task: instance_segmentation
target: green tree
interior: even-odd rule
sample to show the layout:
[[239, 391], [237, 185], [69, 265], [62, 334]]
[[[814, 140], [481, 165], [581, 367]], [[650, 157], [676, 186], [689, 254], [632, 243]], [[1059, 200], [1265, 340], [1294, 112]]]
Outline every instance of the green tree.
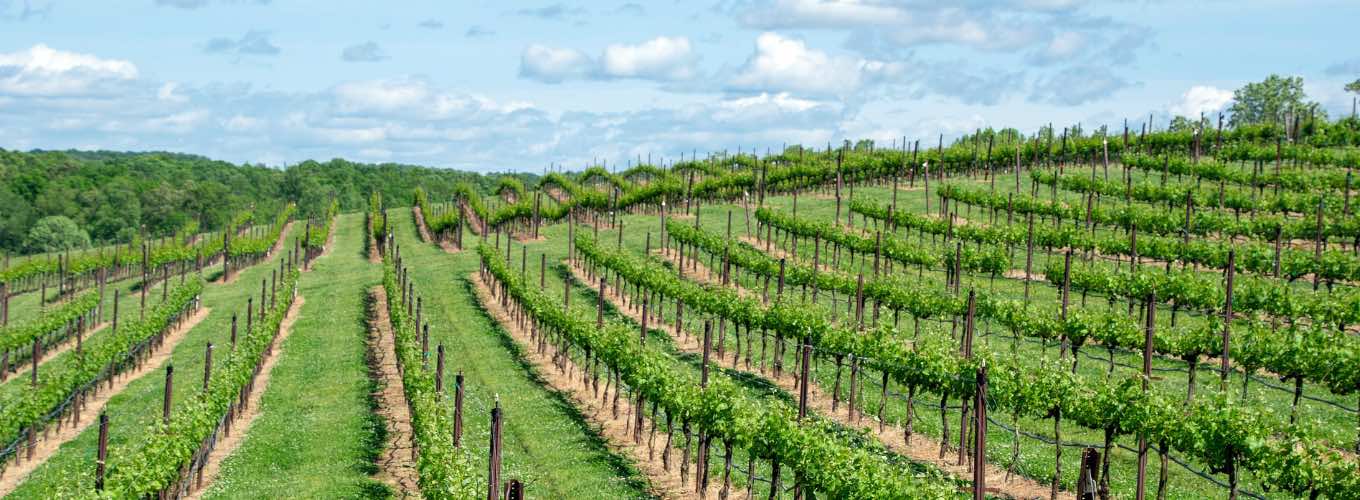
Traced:
[[1360, 94], [1360, 78], [1358, 78], [1352, 82], [1345, 85], [1344, 89], [1345, 91]]
[[29, 231], [25, 244], [30, 252], [51, 252], [84, 248], [89, 245], [89, 235], [69, 218], [60, 215], [43, 217]]
[[1169, 130], [1174, 131], [1192, 131], [1198, 128], [1202, 130], [1214, 128], [1207, 117], [1198, 120], [1184, 116], [1178, 115], [1170, 122]]
[[1319, 103], [1308, 101], [1303, 89], [1303, 79], [1299, 77], [1283, 77], [1273, 74], [1261, 82], [1248, 83], [1234, 92], [1234, 100], [1229, 110], [1231, 114], [1230, 124], [1234, 126], [1239, 125], [1265, 123], [1283, 123], [1286, 114], [1292, 112], [1300, 116], [1316, 113], [1321, 110]]

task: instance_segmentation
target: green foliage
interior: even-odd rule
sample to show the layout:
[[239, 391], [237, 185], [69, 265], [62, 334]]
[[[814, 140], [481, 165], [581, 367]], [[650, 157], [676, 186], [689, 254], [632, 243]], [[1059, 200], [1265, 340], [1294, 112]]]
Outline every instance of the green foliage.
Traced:
[[1320, 104], [1308, 101], [1304, 91], [1302, 77], [1283, 77], [1273, 74], [1262, 81], [1249, 83], [1234, 92], [1234, 101], [1229, 110], [1231, 115], [1230, 124], [1234, 126], [1248, 124], [1271, 123], [1283, 123], [1286, 113], [1305, 114], [1311, 111], [1320, 110]]
[[45, 416], [57, 408], [78, 389], [94, 381], [105, 370], [112, 366], [121, 366], [131, 358], [135, 348], [168, 329], [174, 319], [186, 313], [196, 300], [204, 285], [201, 278], [196, 277], [174, 289], [167, 300], [150, 309], [143, 320], [122, 322], [117, 330], [92, 337], [85, 342], [80, 356], [65, 356], [45, 364], [39, 372], [39, 384], [32, 390], [16, 393], [8, 400], [0, 401], [0, 443], [10, 443], [22, 438], [24, 430], [42, 422]]
[[[566, 341], [586, 349], [634, 389], [685, 424], [693, 424], [719, 441], [748, 449], [753, 455], [790, 466], [807, 487], [833, 498], [957, 498], [962, 494], [941, 475], [917, 473], [840, 439], [833, 426], [819, 420], [800, 425], [793, 408], [782, 402], [761, 404], [741, 398], [733, 380], [718, 374], [702, 389], [692, 372], [670, 370], [662, 352], [639, 345], [632, 327], [611, 322], [598, 329], [588, 313], [566, 311], [542, 291], [521, 281], [493, 247], [483, 244], [477, 248], [484, 268], [534, 320], [548, 330], [560, 333]], [[588, 252], [594, 251], [593, 240], [579, 239]], [[705, 301], [712, 306], [720, 301]]]
[[88, 234], [67, 217], [60, 215], [46, 216], [37, 221], [29, 231], [24, 243], [25, 248], [29, 251], [37, 253], [56, 252], [86, 248], [90, 242]]
[[100, 298], [97, 290], [88, 290], [52, 310], [45, 311], [41, 316], [26, 322], [12, 324], [0, 328], [0, 353], [15, 351], [32, 345], [34, 340], [53, 332], [82, 316], [87, 314], [99, 305]]
[[276, 335], [294, 299], [299, 271], [293, 268], [283, 276], [277, 295], [278, 299], [266, 313], [263, 320], [253, 323], [250, 329], [239, 336], [234, 349], [220, 351], [207, 389], [197, 392], [186, 401], [177, 404], [168, 424], [158, 420], [153, 423], [133, 441], [111, 451], [106, 486], [102, 496], [110, 498], [137, 498], [153, 496], [178, 481], [180, 471], [192, 458], [202, 444], [220, 424], [228, 409], [255, 375], [256, 369]]
[[[322, 218], [334, 199], [343, 211], [363, 210], [368, 194], [381, 191], [389, 200], [405, 200], [415, 186], [422, 186], [436, 199], [446, 199], [457, 182], [471, 182], [484, 189], [494, 186], [494, 178], [469, 172], [394, 164], [363, 164], [338, 159], [325, 162], [307, 161], [283, 169], [229, 163], [192, 155], [159, 152], [125, 153], [102, 151], [0, 151], [0, 223], [0, 249], [14, 253], [23, 251], [24, 238], [39, 218], [55, 215], [68, 217], [85, 230], [96, 244], [127, 243], [144, 228], [148, 237], [170, 236], [188, 221], [198, 221], [205, 230], [222, 231], [237, 213], [252, 212], [267, 220], [295, 201], [303, 218]], [[517, 179], [534, 180], [533, 174], [513, 174]]]

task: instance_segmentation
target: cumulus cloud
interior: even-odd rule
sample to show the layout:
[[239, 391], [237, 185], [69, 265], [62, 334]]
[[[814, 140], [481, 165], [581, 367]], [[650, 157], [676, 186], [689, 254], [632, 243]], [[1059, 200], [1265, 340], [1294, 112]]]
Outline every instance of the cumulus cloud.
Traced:
[[519, 73], [520, 77], [547, 83], [559, 83], [565, 80], [579, 78], [585, 78], [591, 75], [595, 62], [582, 52], [573, 49], [555, 48], [540, 44], [531, 44], [522, 52]]
[[664, 80], [680, 80], [694, 76], [696, 56], [692, 52], [689, 40], [683, 37], [667, 37], [661, 36], [638, 45], [610, 44], [604, 51], [601, 61], [601, 71], [605, 76], [620, 78], [638, 78]]
[[1035, 83], [1030, 99], [1033, 101], [1068, 106], [1074, 106], [1108, 97], [1120, 90], [1128, 87], [1132, 84], [1104, 67], [1083, 65], [1067, 68], [1040, 80]]
[[844, 94], [858, 90], [869, 81], [891, 76], [902, 72], [903, 68], [898, 64], [846, 56], [834, 56], [822, 51], [808, 48], [804, 41], [787, 37], [771, 32], [766, 32], [757, 37], [755, 51], [729, 81], [728, 86], [734, 89], [759, 91], [766, 90], [779, 91], [783, 90], [823, 95], [830, 94]]
[[1233, 91], [1205, 85], [1196, 85], [1187, 90], [1182, 96], [1180, 102], [1173, 104], [1169, 109], [1173, 116], [1197, 117], [1202, 113], [1213, 113], [1223, 110], [1233, 99]]
[[343, 49], [341, 55], [342, 60], [348, 62], [378, 62], [389, 58], [377, 43], [372, 41], [366, 42], [349, 46]]
[[1002, 9], [987, 3], [969, 4], [942, 4], [938, 6], [924, 5], [907, 2], [870, 2], [855, 0], [769, 0], [755, 2], [735, 12], [738, 22], [748, 27], [768, 30], [805, 29], [867, 30], [869, 34], [902, 46], [911, 46], [937, 43], [952, 44], [991, 50], [1009, 50], [1032, 44], [1041, 39], [1044, 31], [1019, 14], [1014, 7], [1001, 4]]
[[612, 44], [606, 47], [598, 58], [593, 58], [578, 50], [535, 44], [529, 45], [521, 55], [520, 77], [552, 84], [573, 79], [640, 79], [662, 81], [686, 80], [695, 77], [698, 58], [687, 38], [662, 36], [637, 44]]
[[167, 102], [174, 103], [183, 103], [188, 101], [187, 97], [177, 93], [178, 84], [174, 82], [167, 82], [162, 84], [157, 92], [157, 99]]
[[256, 30], [251, 30], [238, 39], [227, 37], [219, 37], [211, 39], [204, 44], [203, 51], [207, 53], [221, 54], [277, 56], [282, 50], [271, 41], [269, 32]]
[[138, 76], [138, 69], [133, 63], [124, 60], [104, 59], [91, 55], [57, 50], [39, 43], [26, 50], [8, 53], [0, 53], [0, 94], [27, 96], [70, 96], [94, 93], [104, 90], [114, 84], [135, 80]]

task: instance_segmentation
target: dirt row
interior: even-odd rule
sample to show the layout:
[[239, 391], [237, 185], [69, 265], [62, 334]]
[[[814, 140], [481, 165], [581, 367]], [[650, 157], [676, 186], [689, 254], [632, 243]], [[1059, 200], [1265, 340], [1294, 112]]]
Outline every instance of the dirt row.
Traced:
[[378, 469], [375, 478], [392, 488], [400, 498], [421, 498], [418, 472], [413, 457], [414, 440], [410, 412], [397, 362], [394, 333], [388, 313], [388, 300], [385, 289], [380, 286], [374, 286], [369, 293], [372, 299], [369, 312], [368, 359], [370, 377], [378, 383], [378, 391], [374, 394], [377, 405], [375, 412], [383, 418], [387, 436], [377, 461]]

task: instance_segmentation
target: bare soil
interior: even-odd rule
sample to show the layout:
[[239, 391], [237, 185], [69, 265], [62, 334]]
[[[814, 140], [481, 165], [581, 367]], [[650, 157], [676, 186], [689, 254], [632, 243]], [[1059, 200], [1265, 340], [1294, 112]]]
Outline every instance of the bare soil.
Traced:
[[382, 417], [387, 432], [383, 448], [377, 463], [379, 470], [375, 478], [388, 485], [403, 498], [421, 498], [417, 468], [412, 458], [413, 434], [408, 404], [397, 364], [394, 333], [391, 327], [385, 290], [382, 286], [375, 286], [370, 291], [373, 300], [369, 314], [368, 354], [370, 377], [378, 382], [380, 389], [375, 395], [378, 403], [376, 411]]

